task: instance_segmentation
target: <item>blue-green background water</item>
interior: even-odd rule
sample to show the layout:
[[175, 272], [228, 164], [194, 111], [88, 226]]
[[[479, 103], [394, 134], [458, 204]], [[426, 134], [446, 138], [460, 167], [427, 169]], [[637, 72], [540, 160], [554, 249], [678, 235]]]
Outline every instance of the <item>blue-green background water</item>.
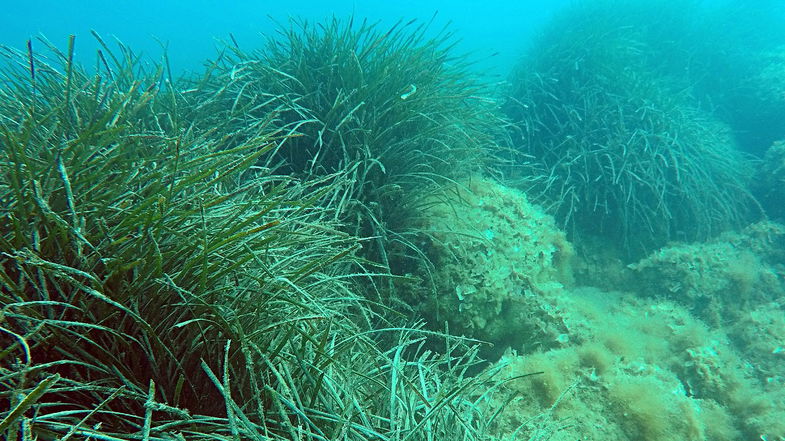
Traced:
[[226, 2], [213, 0], [112, 2], [93, 0], [71, 2], [39, 1], [5, 3], [0, 21], [0, 45], [23, 48], [29, 38], [44, 35], [58, 46], [65, 46], [69, 34], [76, 35], [76, 55], [81, 62], [93, 63], [96, 44], [89, 31], [94, 29], [106, 39], [114, 36], [136, 51], [155, 58], [162, 53], [162, 45], [166, 45], [171, 63], [176, 71], [198, 70], [204, 60], [215, 56], [217, 40], [228, 40], [230, 32], [244, 49], [250, 49], [262, 45], [260, 34], [273, 34], [277, 23], [285, 23], [290, 16], [318, 22], [332, 16], [342, 17], [351, 16], [392, 24], [399, 19], [429, 21], [436, 13], [435, 24], [431, 28], [434, 33], [450, 22], [461, 42], [460, 49], [475, 54], [480, 68], [494, 74], [505, 74], [524, 51], [525, 43], [547, 18], [569, 2], [565, 0], [541, 0], [517, 2], [506, 0], [476, 1], [426, 1], [406, 0], [385, 2], [377, 1], [325, 1], [270, 2], [245, 0]]

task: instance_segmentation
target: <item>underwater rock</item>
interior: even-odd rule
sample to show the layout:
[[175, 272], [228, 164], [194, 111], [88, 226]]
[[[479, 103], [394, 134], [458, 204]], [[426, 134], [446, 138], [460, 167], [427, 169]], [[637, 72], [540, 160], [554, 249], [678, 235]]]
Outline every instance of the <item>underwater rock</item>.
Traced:
[[755, 369], [756, 359], [739, 351], [732, 339], [721, 329], [710, 328], [681, 305], [669, 300], [636, 297], [628, 293], [611, 293], [592, 288], [566, 289], [560, 304], [576, 322], [583, 316], [585, 326], [574, 329], [580, 343], [526, 354], [507, 353], [499, 363], [504, 365], [509, 380], [498, 397], [499, 401], [515, 397], [498, 415], [495, 430], [500, 434], [526, 433], [532, 439], [571, 440], [579, 439], [616, 440], [688, 440], [703, 441], [751, 439], [777, 439], [785, 434], [782, 409], [785, 402], [782, 385], [760, 375]]
[[441, 325], [446, 320], [452, 332], [494, 343], [493, 353], [498, 356], [507, 347], [557, 347], [570, 339], [559, 309], [551, 299], [560, 296], [565, 285], [572, 282], [571, 258], [573, 250], [564, 233], [557, 228], [553, 219], [539, 207], [530, 203], [524, 194], [485, 178], [474, 178], [445, 192], [446, 196], [436, 201], [427, 209], [420, 227], [427, 236], [426, 254], [432, 265], [427, 275], [422, 268], [422, 277], [432, 282], [431, 291], [422, 287], [419, 291], [421, 312], [433, 322]]
[[783, 276], [782, 254], [785, 249], [785, 226], [770, 222], [760, 222], [750, 226], [739, 233], [726, 233], [713, 240], [704, 243], [678, 244], [662, 248], [629, 267], [636, 272], [637, 284], [645, 294], [671, 298], [689, 307], [696, 314], [711, 324], [718, 326], [725, 321], [736, 317], [740, 310], [748, 309], [759, 302], [785, 295], [785, 282]]

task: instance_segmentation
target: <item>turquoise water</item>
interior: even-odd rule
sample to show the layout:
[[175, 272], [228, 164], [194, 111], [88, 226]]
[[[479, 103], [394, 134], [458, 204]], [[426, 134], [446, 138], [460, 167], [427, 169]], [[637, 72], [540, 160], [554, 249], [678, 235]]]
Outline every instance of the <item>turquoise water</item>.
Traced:
[[449, 22], [462, 40], [460, 48], [467, 52], [477, 52], [482, 59], [489, 53], [500, 53], [494, 59], [483, 64], [483, 68], [502, 72], [521, 55], [523, 44], [537, 27], [556, 10], [569, 2], [562, 0], [514, 2], [498, 0], [481, 2], [469, 1], [417, 1], [411, 0], [388, 2], [336, 1], [305, 1], [277, 3], [247, 0], [227, 2], [199, 0], [195, 1], [168, 1], [108, 2], [90, 0], [79, 2], [34, 1], [30, 2], [7, 2], [0, 18], [0, 44], [23, 48], [27, 39], [42, 33], [55, 44], [64, 45], [69, 34], [77, 36], [77, 57], [92, 63], [95, 45], [89, 31], [95, 30], [105, 37], [114, 36], [136, 50], [154, 57], [161, 53], [161, 44], [167, 46], [170, 59], [176, 69], [198, 69], [203, 61], [214, 56], [218, 40], [228, 40], [230, 32], [246, 50], [260, 45], [259, 33], [274, 33], [276, 21], [283, 23], [291, 16], [316, 21], [333, 16], [344, 17], [352, 15], [391, 24], [400, 19], [429, 21], [436, 13], [434, 32]]

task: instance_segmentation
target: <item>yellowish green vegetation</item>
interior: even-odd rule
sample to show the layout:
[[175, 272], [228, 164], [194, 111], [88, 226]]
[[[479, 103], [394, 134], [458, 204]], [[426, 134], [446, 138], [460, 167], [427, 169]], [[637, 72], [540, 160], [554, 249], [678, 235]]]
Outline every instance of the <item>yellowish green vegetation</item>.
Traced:
[[[504, 359], [513, 375], [534, 372], [544, 373], [508, 383], [505, 393], [519, 397], [502, 413], [497, 428], [502, 433], [537, 430], [554, 432], [550, 439], [673, 440], [723, 440], [750, 439], [763, 435], [771, 439], [785, 435], [785, 427], [782, 423], [785, 398], [782, 388], [784, 378], [781, 358], [758, 366], [758, 360], [773, 353], [770, 345], [753, 350], [734, 341], [734, 329], [712, 328], [690, 314], [684, 306], [672, 301], [635, 299], [630, 293], [612, 293], [590, 288], [570, 290], [561, 300], [561, 308], [577, 319], [571, 339], [574, 343], [565, 347], [523, 355], [508, 354]], [[772, 329], [771, 325], [757, 324], [750, 333], [763, 334]], [[530, 417], [544, 413], [550, 416], [549, 427]], [[766, 306], [773, 316], [782, 317], [782, 310]]]

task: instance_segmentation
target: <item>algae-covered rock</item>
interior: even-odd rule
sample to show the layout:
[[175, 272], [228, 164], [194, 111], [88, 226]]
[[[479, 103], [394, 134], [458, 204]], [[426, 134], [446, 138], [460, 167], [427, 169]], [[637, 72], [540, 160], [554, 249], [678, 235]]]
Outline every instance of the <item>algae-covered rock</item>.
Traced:
[[549, 298], [561, 294], [564, 284], [571, 281], [570, 258], [573, 252], [563, 233], [555, 225], [554, 220], [539, 207], [531, 204], [523, 193], [484, 178], [477, 178], [453, 187], [448, 196], [434, 203], [427, 209], [421, 227], [430, 242], [425, 248], [433, 267], [423, 277], [432, 282], [431, 289], [421, 289], [419, 302], [423, 313], [438, 324], [448, 321], [451, 331], [494, 343], [499, 352], [507, 346], [553, 346], [568, 339], [559, 309]]
[[[561, 304], [570, 314], [592, 317], [579, 331], [582, 342], [521, 355], [511, 353], [502, 358], [509, 381], [498, 396], [498, 402], [505, 403], [496, 421], [496, 433], [511, 436], [517, 432], [519, 439], [547, 439], [533, 436], [546, 434], [551, 441], [585, 439], [599, 440], [706, 441], [752, 439], [777, 439], [785, 435], [785, 396], [781, 383], [775, 384], [758, 371], [755, 359], [741, 353], [723, 330], [708, 327], [699, 319], [691, 315], [686, 307], [673, 301], [649, 298], [637, 298], [629, 293], [612, 293], [590, 288], [567, 290]], [[517, 397], [508, 403], [509, 397]]]
[[749, 311], [745, 311], [739, 319], [728, 326], [729, 336], [744, 355], [746, 359], [755, 360], [754, 367], [772, 389], [777, 388], [785, 391], [785, 297], [770, 302], [764, 303]]
[[719, 325], [725, 319], [732, 318], [740, 310], [751, 307], [758, 301], [775, 298], [785, 294], [785, 284], [783, 277], [782, 253], [785, 248], [785, 226], [769, 222], [761, 222], [748, 227], [740, 233], [728, 233], [706, 243], [678, 244], [660, 249], [637, 263], [629, 266], [637, 273], [639, 287], [647, 294], [672, 298], [689, 307], [710, 324]]

